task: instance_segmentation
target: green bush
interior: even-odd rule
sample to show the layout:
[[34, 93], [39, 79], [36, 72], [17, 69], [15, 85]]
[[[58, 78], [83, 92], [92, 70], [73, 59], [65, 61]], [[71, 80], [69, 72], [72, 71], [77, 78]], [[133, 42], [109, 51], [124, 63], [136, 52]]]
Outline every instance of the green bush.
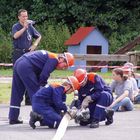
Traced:
[[67, 47], [63, 45], [65, 44], [64, 43], [70, 36], [70, 34], [67, 26], [62, 24], [59, 24], [55, 25], [54, 23], [50, 23], [44, 22], [43, 25], [42, 25], [38, 28], [40, 28], [41, 35], [42, 33], [41, 48], [48, 50], [49, 51], [50, 51], [58, 53], [63, 53], [61, 52], [67, 51]]
[[0, 63], [6, 63], [11, 62], [11, 53], [12, 47], [10, 34], [6, 34], [6, 32], [4, 32], [0, 27]]
[[[63, 53], [61, 52], [67, 51], [67, 47], [65, 46], [64, 45], [65, 40], [69, 38], [70, 36], [69, 30], [68, 29], [66, 25], [60, 24], [48, 23], [46, 22], [42, 24], [44, 25], [38, 26], [36, 27], [41, 34], [42, 35], [42, 39], [40, 43], [40, 45], [38, 49], [46, 49], [46, 50], [58, 53]], [[12, 44], [11, 35], [5, 32], [0, 28], [0, 59], [0, 63], [11, 63]]]

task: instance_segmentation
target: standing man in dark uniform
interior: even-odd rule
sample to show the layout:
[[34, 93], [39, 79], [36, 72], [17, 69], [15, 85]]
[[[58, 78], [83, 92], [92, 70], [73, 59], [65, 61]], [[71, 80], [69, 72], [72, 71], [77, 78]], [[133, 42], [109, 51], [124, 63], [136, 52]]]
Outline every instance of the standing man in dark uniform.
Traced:
[[[29, 23], [28, 18], [28, 14], [27, 10], [23, 9], [20, 9], [18, 12], [18, 17], [19, 21], [15, 24], [13, 25], [12, 30], [13, 46], [13, 65], [17, 59], [27, 52], [29, 52], [33, 51], [37, 48], [38, 44], [39, 43], [41, 39], [41, 35], [40, 34], [32, 25], [32, 23]], [[30, 104], [30, 100], [26, 92], [25, 97], [25, 105]], [[32, 40], [34, 37], [35, 41], [33, 42]]]

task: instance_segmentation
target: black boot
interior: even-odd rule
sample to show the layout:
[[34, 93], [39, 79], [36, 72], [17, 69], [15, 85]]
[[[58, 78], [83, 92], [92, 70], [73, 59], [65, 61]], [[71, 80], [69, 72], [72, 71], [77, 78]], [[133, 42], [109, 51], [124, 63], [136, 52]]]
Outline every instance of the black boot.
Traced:
[[23, 121], [17, 120], [10, 120], [9, 123], [10, 124], [12, 125], [17, 124], [23, 124]]
[[25, 95], [25, 105], [31, 105], [30, 97], [29, 96], [26, 90]]
[[36, 128], [35, 123], [38, 121], [42, 121], [43, 119], [43, 117], [39, 114], [38, 114], [35, 112], [30, 112], [30, 119], [29, 124], [34, 130]]
[[79, 125], [80, 123], [80, 126], [86, 126], [91, 123], [88, 121], [80, 121]]
[[46, 123], [45, 125], [43, 120], [44, 119], [40, 120], [40, 126], [47, 126]]
[[109, 125], [113, 123], [113, 119], [114, 111], [113, 109], [109, 109], [105, 110], [106, 112], [106, 117], [107, 121], [104, 123], [107, 125]]
[[90, 128], [98, 128], [99, 126], [99, 121], [95, 120], [93, 120], [90, 125]]

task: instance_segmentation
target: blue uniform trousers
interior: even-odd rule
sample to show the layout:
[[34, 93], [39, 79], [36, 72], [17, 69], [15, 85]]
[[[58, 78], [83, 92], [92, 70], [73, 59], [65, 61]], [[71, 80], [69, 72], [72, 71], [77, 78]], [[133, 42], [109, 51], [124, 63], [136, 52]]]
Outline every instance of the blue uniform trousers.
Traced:
[[43, 122], [42, 120], [43, 125], [49, 126], [51, 128], [57, 128], [59, 125], [61, 121], [62, 117], [54, 106], [50, 106], [49, 104], [41, 102], [36, 102], [37, 100], [36, 98], [34, 103], [34, 99], [33, 97], [33, 101], [32, 105], [33, 111], [43, 116]]
[[32, 102], [32, 97], [40, 87], [39, 84], [38, 79], [36, 73], [35, 73], [33, 68], [29, 61], [29, 60], [25, 59], [27, 58], [21, 57], [16, 62], [14, 66], [13, 77], [12, 86], [12, 90], [10, 106], [9, 117], [10, 120], [17, 120], [20, 112], [20, 106], [23, 99], [23, 94], [24, 96], [25, 89], [27, 89], [30, 99]]
[[92, 103], [89, 104], [90, 116], [90, 120], [93, 120], [102, 121], [106, 119], [106, 115], [105, 111], [106, 107], [107, 107], [113, 102], [113, 98], [111, 94], [105, 91], [104, 90], [101, 94], [100, 98], [96, 101]]

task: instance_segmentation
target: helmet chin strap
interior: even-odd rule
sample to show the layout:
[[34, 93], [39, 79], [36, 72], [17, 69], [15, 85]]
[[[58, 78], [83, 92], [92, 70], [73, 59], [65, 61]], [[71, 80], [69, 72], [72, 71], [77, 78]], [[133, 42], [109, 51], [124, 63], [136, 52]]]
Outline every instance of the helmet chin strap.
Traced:
[[82, 87], [86, 85], [85, 84], [87, 83], [87, 77], [85, 77], [85, 78], [81, 85]]
[[71, 87], [63, 92], [65, 93], [66, 95], [67, 93], [67, 92], [73, 87]]

